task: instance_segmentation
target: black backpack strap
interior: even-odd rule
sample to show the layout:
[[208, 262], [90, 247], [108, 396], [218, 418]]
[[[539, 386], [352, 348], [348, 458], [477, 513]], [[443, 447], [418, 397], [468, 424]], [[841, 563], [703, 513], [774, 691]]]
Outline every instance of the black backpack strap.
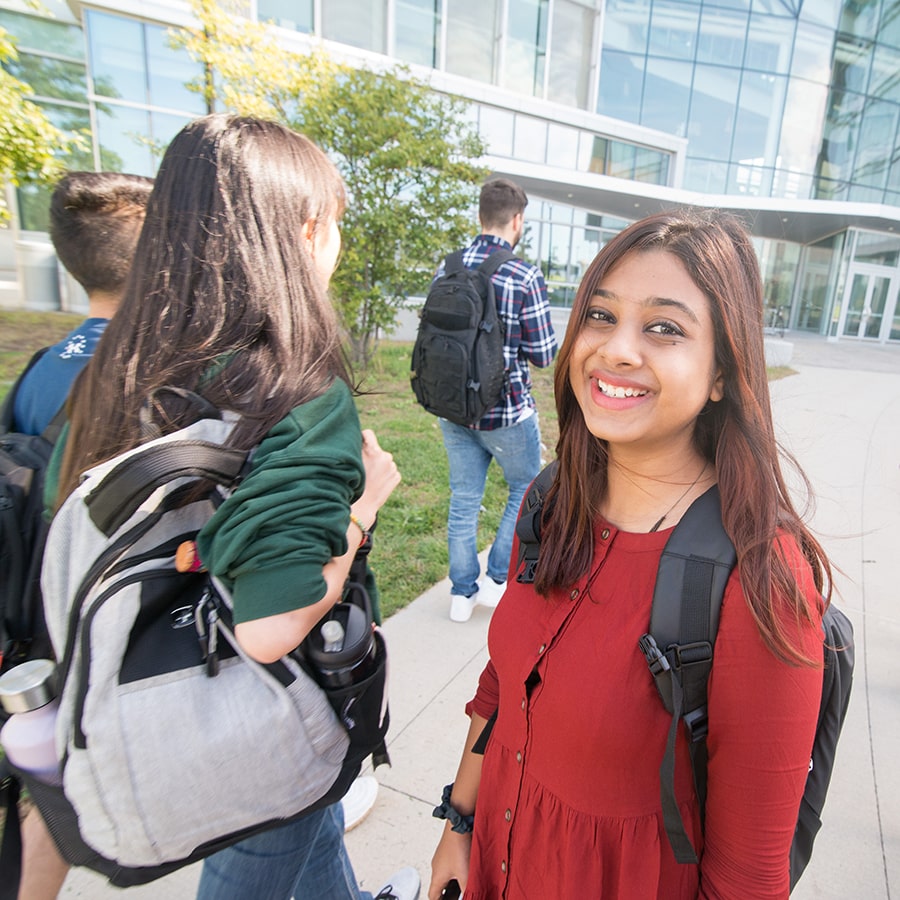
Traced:
[[85, 499], [92, 521], [105, 535], [110, 535], [125, 523], [145, 500], [161, 485], [177, 478], [190, 477], [229, 487], [234, 485], [244, 476], [251, 453], [200, 440], [181, 440], [149, 447], [133, 454], [109, 472], [100, 485]]
[[489, 254], [478, 266], [478, 270], [484, 274], [489, 278], [506, 262], [516, 258], [514, 254], [503, 247]]
[[649, 632], [642, 637], [639, 643], [666, 709], [673, 715], [660, 772], [662, 811], [667, 834], [677, 862], [696, 863], [698, 859], [684, 826], [675, 795], [675, 754], [678, 723], [683, 720], [688, 733], [694, 779], [702, 816], [706, 795], [707, 688], [722, 599], [727, 581], [736, 562], [735, 550], [722, 525], [720, 500], [717, 487], [713, 486], [694, 502], [676, 526], [663, 551], [656, 579]]
[[18, 803], [20, 792], [20, 784], [18, 778], [10, 769], [6, 757], [0, 757], [0, 810], [5, 816], [2, 840], [0, 844], [0, 872], [4, 873], [0, 881], [0, 900], [16, 900], [18, 893], [21, 876], [22, 847]]
[[535, 571], [540, 551], [541, 531], [544, 499], [555, 478], [558, 467], [558, 460], [554, 460], [537, 475], [526, 493], [516, 525], [516, 532], [519, 542], [519, 549], [517, 565], [518, 573], [516, 577], [517, 582], [531, 585], [534, 581]]
[[51, 348], [49, 346], [37, 350], [32, 356], [9, 390], [0, 409], [0, 434], [5, 434], [14, 430], [14, 407], [15, 397], [24, 378], [45, 353]]

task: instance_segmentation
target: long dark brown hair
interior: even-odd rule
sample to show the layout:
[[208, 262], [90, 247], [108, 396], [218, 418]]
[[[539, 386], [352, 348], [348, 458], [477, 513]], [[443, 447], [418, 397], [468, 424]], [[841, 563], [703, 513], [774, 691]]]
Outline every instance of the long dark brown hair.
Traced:
[[723, 524], [736, 549], [743, 590], [762, 637], [776, 655], [790, 662], [812, 664], [793, 644], [784, 616], [777, 614], [777, 602], [787, 603], [794, 620], [812, 620], [812, 614], [790, 567], [773, 542], [779, 533], [794, 537], [811, 567], [817, 589], [830, 598], [831, 567], [822, 547], [805, 526], [793, 504], [781, 468], [782, 455], [795, 467], [810, 497], [810, 485], [792, 457], [779, 448], [774, 433], [764, 353], [762, 288], [757, 258], [745, 228], [736, 218], [722, 213], [681, 211], [650, 216], [625, 229], [604, 246], [590, 265], [579, 288], [555, 369], [555, 392], [560, 434], [557, 446], [559, 473], [547, 499], [552, 512], [543, 525], [542, 549], [534, 583], [540, 593], [569, 586], [590, 569], [593, 548], [593, 525], [607, 485], [607, 444], [589, 433], [569, 380], [570, 359], [593, 296], [602, 280], [627, 254], [661, 249], [676, 256], [708, 300], [714, 326], [715, 360], [723, 379], [724, 399], [708, 403], [695, 422], [694, 442], [701, 455], [715, 466], [722, 503]]
[[161, 161], [121, 307], [109, 324], [94, 357], [77, 382], [70, 401], [70, 433], [60, 479], [59, 501], [74, 487], [82, 471], [141, 443], [143, 436], [138, 416], [143, 404], [150, 402], [157, 423], [164, 434], [188, 423], [189, 409], [171, 394], [157, 401], [159, 388], [172, 386], [198, 392], [219, 409], [235, 410], [241, 417], [230, 442], [247, 450], [294, 407], [321, 394], [337, 377], [351, 383], [336, 313], [316, 273], [308, 242], [300, 237], [306, 222], [325, 228], [342, 214], [345, 202], [344, 186], [335, 167], [310, 140], [276, 123], [249, 118], [215, 115], [193, 121], [174, 138]]

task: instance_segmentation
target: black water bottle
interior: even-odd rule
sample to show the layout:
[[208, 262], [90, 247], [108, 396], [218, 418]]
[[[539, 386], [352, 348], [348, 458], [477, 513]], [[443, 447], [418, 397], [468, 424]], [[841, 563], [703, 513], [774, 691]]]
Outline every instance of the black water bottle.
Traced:
[[[308, 635], [303, 646], [305, 656], [315, 671], [319, 682], [325, 689], [337, 689], [347, 687], [365, 680], [376, 668], [377, 647], [374, 636], [370, 602], [364, 587], [358, 584], [351, 584], [344, 599], [333, 607]], [[365, 597], [355, 596], [361, 592]]]

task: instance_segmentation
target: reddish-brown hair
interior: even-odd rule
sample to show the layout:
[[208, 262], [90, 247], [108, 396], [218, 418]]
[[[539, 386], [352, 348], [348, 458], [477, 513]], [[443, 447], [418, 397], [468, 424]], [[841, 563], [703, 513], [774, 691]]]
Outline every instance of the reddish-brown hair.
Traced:
[[[554, 512], [543, 524], [542, 550], [536, 574], [535, 588], [543, 594], [572, 584], [590, 568], [593, 544], [592, 529], [606, 487], [607, 447], [589, 432], [569, 381], [569, 364], [573, 348], [585, 321], [590, 300], [606, 274], [628, 254], [663, 250], [676, 256], [709, 301], [714, 327], [716, 364], [723, 378], [723, 400], [708, 404], [696, 421], [694, 439], [699, 452], [715, 466], [722, 503], [723, 524], [737, 550], [739, 571], [745, 596], [764, 640], [776, 655], [791, 662], [812, 663], [792, 644], [784, 616], [776, 614], [774, 598], [783, 598], [797, 620], [813, 618], [796, 578], [774, 542], [777, 533], [793, 536], [811, 566], [817, 588], [830, 596], [831, 568], [823, 549], [803, 523], [790, 498], [781, 467], [781, 458], [797, 463], [777, 445], [773, 427], [764, 352], [762, 287], [756, 254], [745, 228], [734, 216], [713, 212], [678, 211], [650, 216], [625, 229], [604, 246], [588, 268], [579, 288], [555, 369], [555, 391], [560, 433], [557, 449], [559, 473], [547, 499]], [[797, 466], [798, 474], [809, 492], [809, 484]]]

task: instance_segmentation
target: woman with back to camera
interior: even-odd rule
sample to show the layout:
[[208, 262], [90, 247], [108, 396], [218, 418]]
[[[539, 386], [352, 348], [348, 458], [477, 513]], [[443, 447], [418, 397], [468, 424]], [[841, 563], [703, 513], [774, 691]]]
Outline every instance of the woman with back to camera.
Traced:
[[[81, 472], [143, 442], [138, 412], [150, 397], [155, 423], [167, 434], [192, 420], [189, 409], [169, 393], [160, 401], [153, 393], [165, 385], [188, 389], [240, 417], [229, 441], [241, 450], [256, 447], [250, 472], [197, 537], [201, 557], [207, 568], [232, 588], [236, 637], [249, 656], [270, 663], [297, 647], [316, 622], [339, 600], [360, 538], [401, 478], [390, 454], [380, 448], [372, 431], [360, 432], [337, 318], [326, 291], [342, 245], [337, 223], [344, 209], [344, 189], [336, 168], [310, 140], [275, 123], [215, 114], [190, 123], [171, 141], [155, 181], [124, 300], [72, 397], [70, 433], [60, 475], [60, 499], [75, 485]], [[360, 892], [343, 843], [343, 821], [340, 803], [246, 840], [205, 860], [198, 893], [200, 898], [369, 900], [369, 892]], [[412, 900], [419, 894], [418, 875], [407, 866], [376, 896]]]
[[[771, 415], [763, 346], [762, 292], [757, 258], [744, 228], [728, 215], [679, 212], [652, 216], [627, 228], [604, 247], [584, 274], [556, 366], [555, 389], [559, 420], [558, 471], [546, 498], [539, 560], [533, 585], [518, 584], [515, 548], [507, 590], [489, 626], [490, 659], [469, 706], [470, 730], [445, 814], [475, 817], [472, 835], [445, 828], [432, 862], [431, 900], [454, 878], [464, 889], [466, 900], [524, 900], [539, 897], [629, 900], [708, 898], [787, 898], [789, 891], [789, 853], [808, 769], [822, 686], [822, 591], [831, 583], [829, 561], [796, 512], [783, 479]], [[670, 721], [637, 641], [648, 629], [656, 573], [665, 541], [690, 504], [717, 483], [724, 525], [739, 558], [725, 591], [708, 689], [708, 791], [702, 828], [684, 730], [679, 727], [675, 789], [699, 864], [676, 863], [663, 823], [659, 770]], [[483, 755], [471, 750], [495, 710], [497, 715]]]

